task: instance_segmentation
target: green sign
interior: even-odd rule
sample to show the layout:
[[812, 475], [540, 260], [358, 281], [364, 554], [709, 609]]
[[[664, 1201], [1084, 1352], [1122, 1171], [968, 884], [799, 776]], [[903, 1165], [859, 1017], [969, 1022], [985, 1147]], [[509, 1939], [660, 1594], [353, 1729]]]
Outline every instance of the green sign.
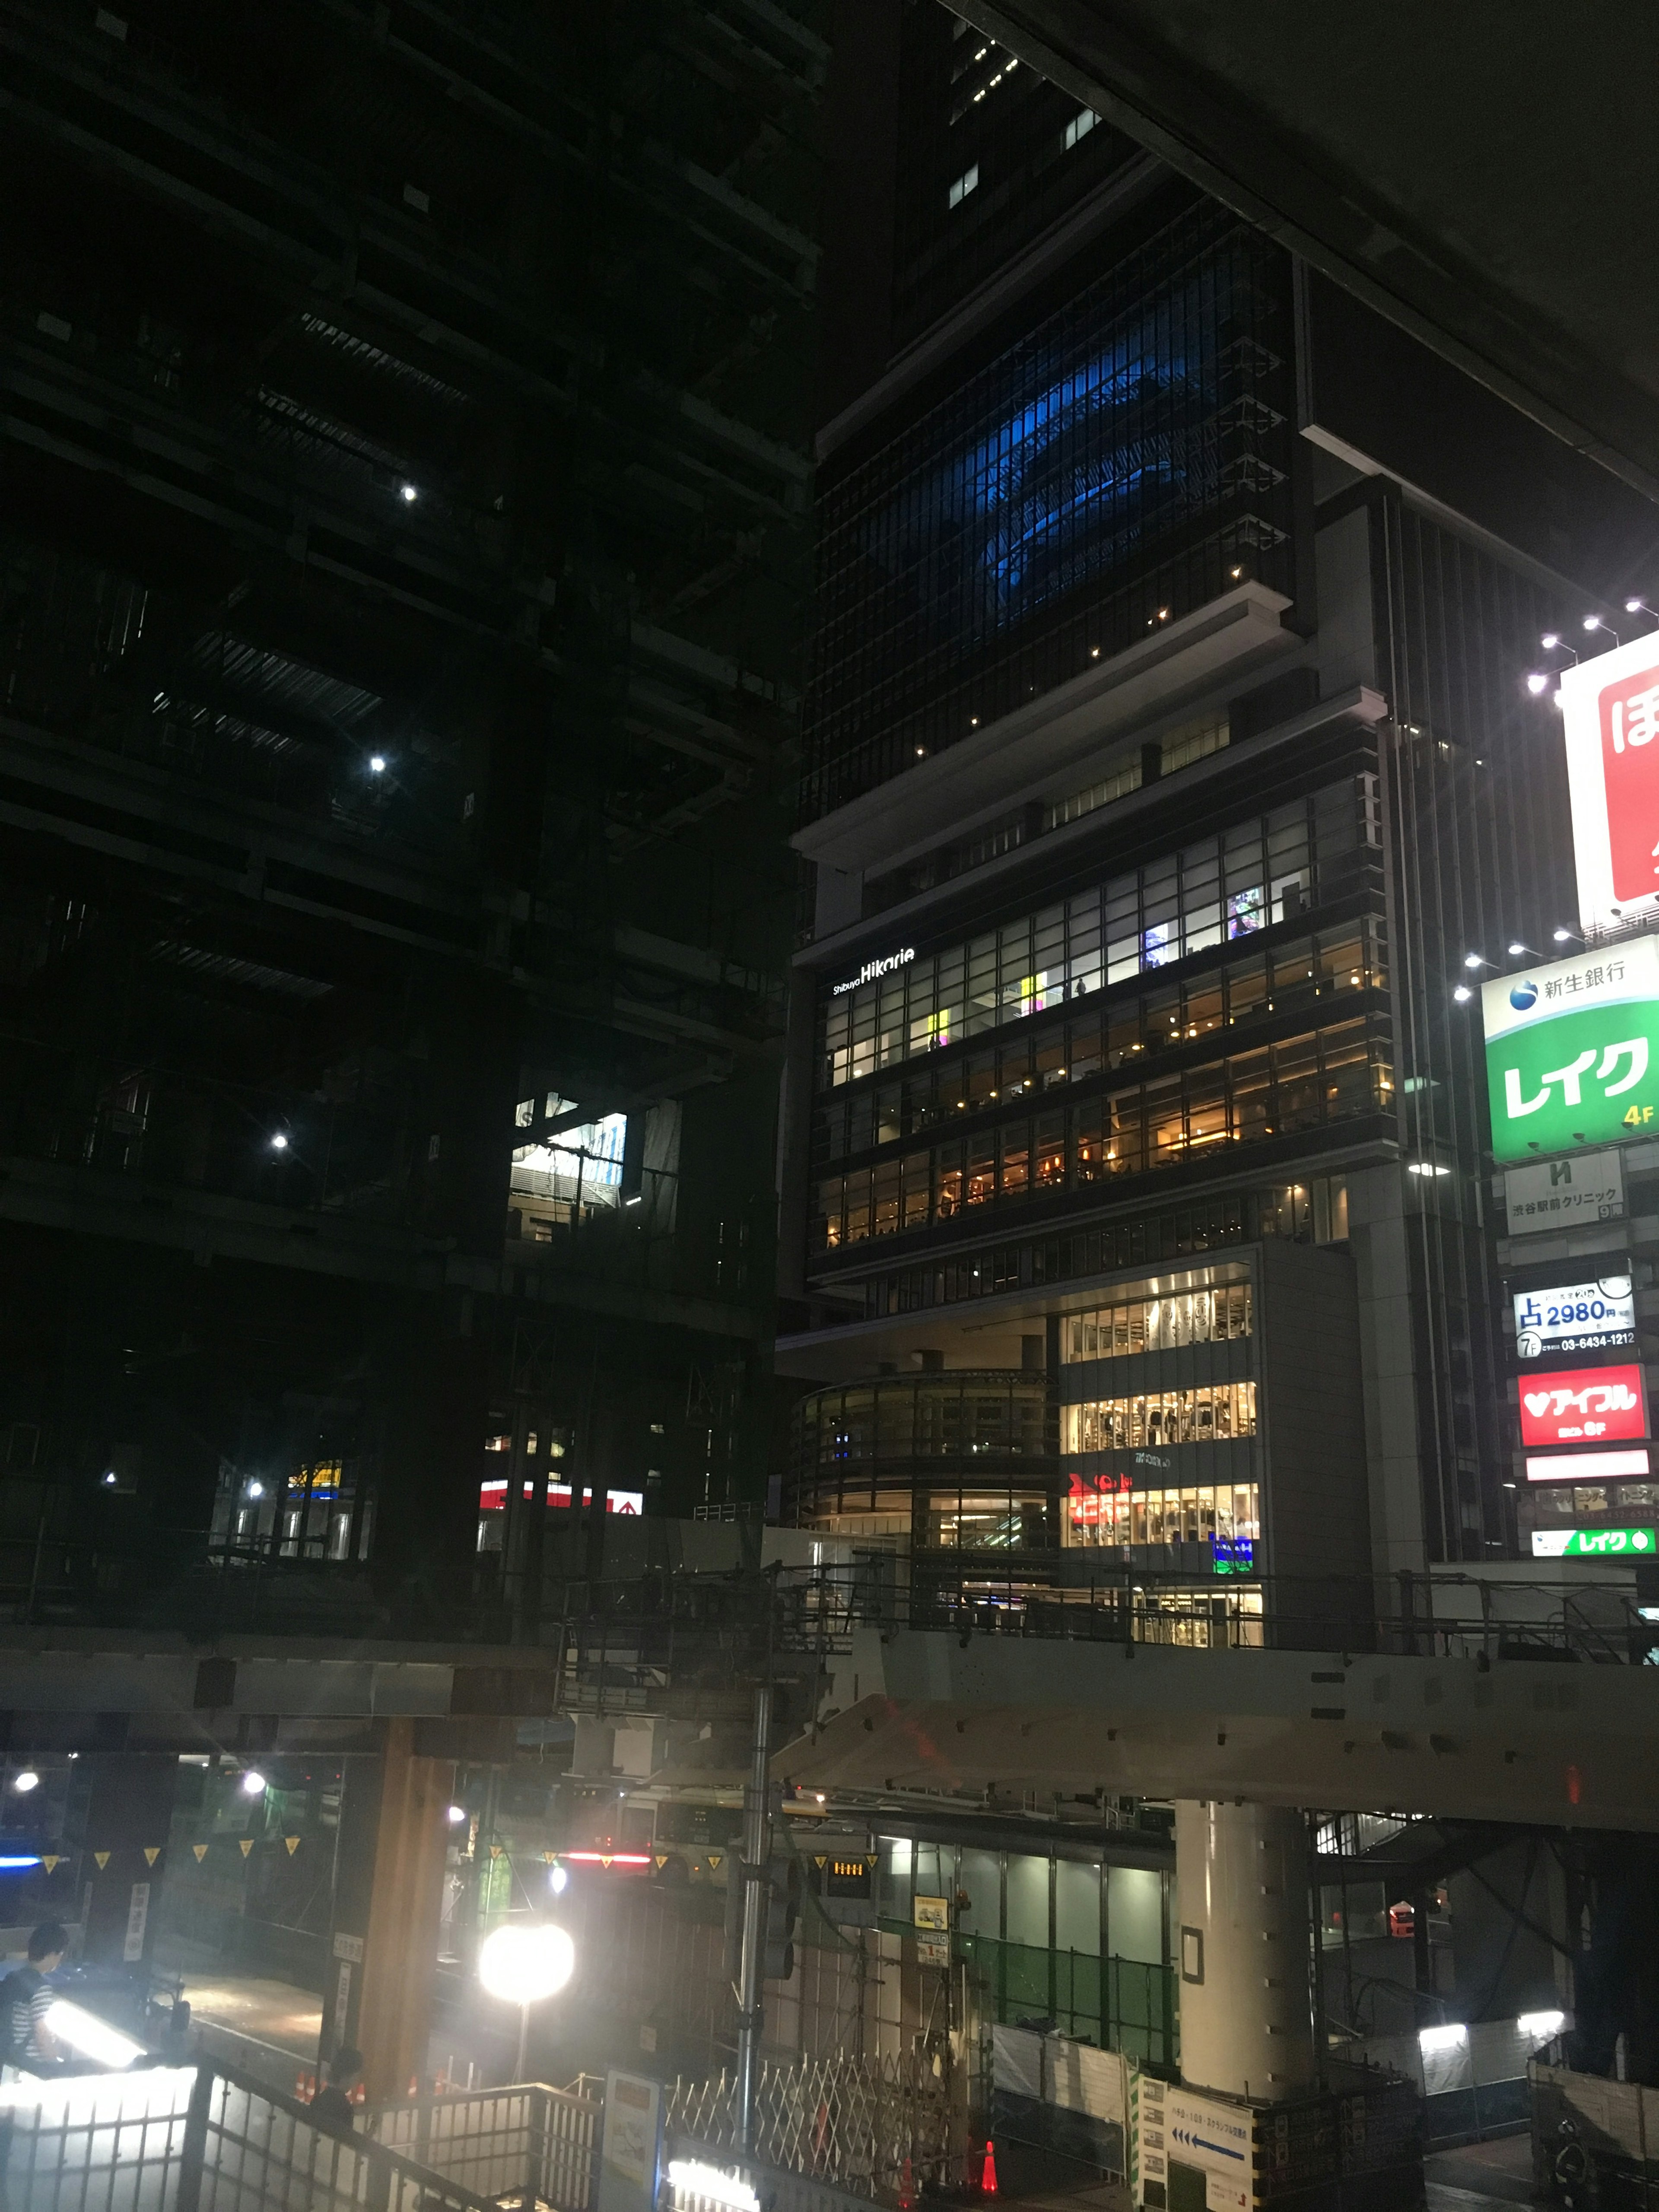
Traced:
[[1659, 1133], [1659, 937], [1648, 936], [1499, 978], [1482, 986], [1482, 1005], [1494, 1156], [1501, 1163]]
[[1532, 1540], [1534, 1556], [1577, 1558], [1624, 1556], [1627, 1557], [1659, 1556], [1659, 1533], [1653, 1528], [1584, 1528], [1534, 1531]]

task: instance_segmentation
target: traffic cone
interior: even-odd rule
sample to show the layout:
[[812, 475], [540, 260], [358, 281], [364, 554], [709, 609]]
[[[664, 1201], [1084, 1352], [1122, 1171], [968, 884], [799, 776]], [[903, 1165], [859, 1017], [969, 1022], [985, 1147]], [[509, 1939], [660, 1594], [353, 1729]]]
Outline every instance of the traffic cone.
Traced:
[[988, 2138], [985, 2150], [981, 2184], [981, 2193], [987, 2197], [997, 2196], [998, 2187], [993, 2141]]
[[908, 2154], [902, 2161], [898, 2198], [899, 2212], [912, 2212], [915, 2197], [912, 2159]]

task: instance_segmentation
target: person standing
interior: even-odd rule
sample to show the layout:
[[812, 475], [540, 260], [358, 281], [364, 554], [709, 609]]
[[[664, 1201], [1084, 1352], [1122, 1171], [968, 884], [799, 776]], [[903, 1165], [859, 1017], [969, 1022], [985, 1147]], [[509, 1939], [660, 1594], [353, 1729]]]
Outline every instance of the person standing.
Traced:
[[355, 2112], [349, 2094], [362, 2081], [364, 2063], [362, 2052], [349, 2045], [337, 2051], [326, 2067], [327, 2081], [313, 2099], [311, 2110], [319, 2123], [336, 2131], [353, 2132], [355, 2125]]
[[5, 2008], [4, 2029], [10, 2061], [36, 2065], [56, 2063], [66, 2055], [47, 2024], [47, 2016], [56, 1995], [49, 1978], [60, 1967], [68, 1948], [68, 1933], [61, 1923], [49, 1922], [35, 1927], [29, 1938], [27, 1964], [7, 1977], [0, 1994]]

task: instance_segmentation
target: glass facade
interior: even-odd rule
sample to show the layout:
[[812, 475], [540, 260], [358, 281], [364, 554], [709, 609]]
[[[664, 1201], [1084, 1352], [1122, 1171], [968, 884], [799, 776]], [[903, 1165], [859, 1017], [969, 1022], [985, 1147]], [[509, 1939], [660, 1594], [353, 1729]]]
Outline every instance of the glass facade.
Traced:
[[1175, 1996], [1166, 1929], [1166, 1877], [1160, 1870], [1025, 1852], [998, 1851], [885, 1834], [878, 1838], [877, 1908], [881, 1923], [893, 1932], [914, 1933], [914, 1899], [942, 1896], [954, 1899], [952, 1947], [980, 1982], [989, 2019], [1006, 2023], [1051, 2018], [1062, 2033], [1158, 2063], [1172, 2063], [1177, 2048]]
[[[1073, 1474], [1063, 1508], [1064, 1541], [1068, 1547], [1137, 1547], [1198, 1543], [1255, 1546], [1260, 1536], [1260, 1493], [1257, 1483], [1212, 1483], [1133, 1492], [1111, 1489], [1087, 1476]], [[1254, 1553], [1235, 1550], [1233, 1557], [1252, 1560]]]
[[1054, 1510], [1059, 1474], [1048, 1434], [1046, 1380], [1037, 1372], [932, 1369], [815, 1392], [802, 1400], [794, 1415], [791, 1463], [793, 1518], [799, 1524], [861, 1538], [907, 1537], [929, 1550], [997, 1552], [1054, 1547], [1060, 1540]]
[[1254, 1436], [1256, 1425], [1255, 1383], [1248, 1381], [1207, 1384], [1138, 1394], [1066, 1407], [1063, 1414], [1063, 1449], [1069, 1455], [1218, 1441]]
[[[816, 632], [805, 697], [804, 812], [814, 819], [1200, 605], [1250, 574], [1292, 597], [1292, 406], [1289, 265], [1279, 250], [1212, 204], [1190, 207], [872, 457], [827, 477], [820, 496]], [[946, 211], [968, 221], [990, 203], [983, 186]]]
[[[1322, 893], [1319, 873], [1348, 860], [1359, 841], [1361, 794], [1350, 779], [1231, 828], [935, 955], [908, 960], [884, 976], [848, 990], [830, 985], [820, 994], [818, 1088], [827, 1091], [1055, 1009], [1197, 953], [1237, 943], [1272, 925], [1303, 916]], [[1265, 972], [1259, 985], [1244, 977], [1238, 988], [1258, 993], [1233, 1018], [1271, 994]], [[1284, 980], [1297, 982], [1292, 947]]]
[[1209, 1289], [1133, 1300], [1066, 1316], [1061, 1324], [1061, 1359], [1069, 1363], [1247, 1337], [1252, 1333], [1253, 1291], [1248, 1281]]
[[1115, 1177], [1187, 1164], [1216, 1147], [1322, 1127], [1389, 1109], [1393, 1090], [1389, 1025], [1382, 1016], [1336, 1024], [1118, 1089], [1078, 1106], [998, 1122], [975, 1133], [817, 1182], [811, 1249], [822, 1252], [951, 1220], [973, 1208], [1106, 1182]]

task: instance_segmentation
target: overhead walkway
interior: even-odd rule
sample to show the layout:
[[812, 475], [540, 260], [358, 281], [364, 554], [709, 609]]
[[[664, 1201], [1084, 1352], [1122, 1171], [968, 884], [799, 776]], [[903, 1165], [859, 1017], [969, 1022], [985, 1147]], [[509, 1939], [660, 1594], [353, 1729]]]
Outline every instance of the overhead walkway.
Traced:
[[776, 1755], [775, 1773], [806, 1789], [941, 1796], [1011, 1809], [1105, 1793], [1358, 1812], [1377, 1808], [1457, 1819], [1659, 1832], [1659, 1668], [1498, 1657], [1361, 1656], [1342, 1652], [1215, 1650], [896, 1627], [858, 1630], [840, 1657], [823, 1719]]

